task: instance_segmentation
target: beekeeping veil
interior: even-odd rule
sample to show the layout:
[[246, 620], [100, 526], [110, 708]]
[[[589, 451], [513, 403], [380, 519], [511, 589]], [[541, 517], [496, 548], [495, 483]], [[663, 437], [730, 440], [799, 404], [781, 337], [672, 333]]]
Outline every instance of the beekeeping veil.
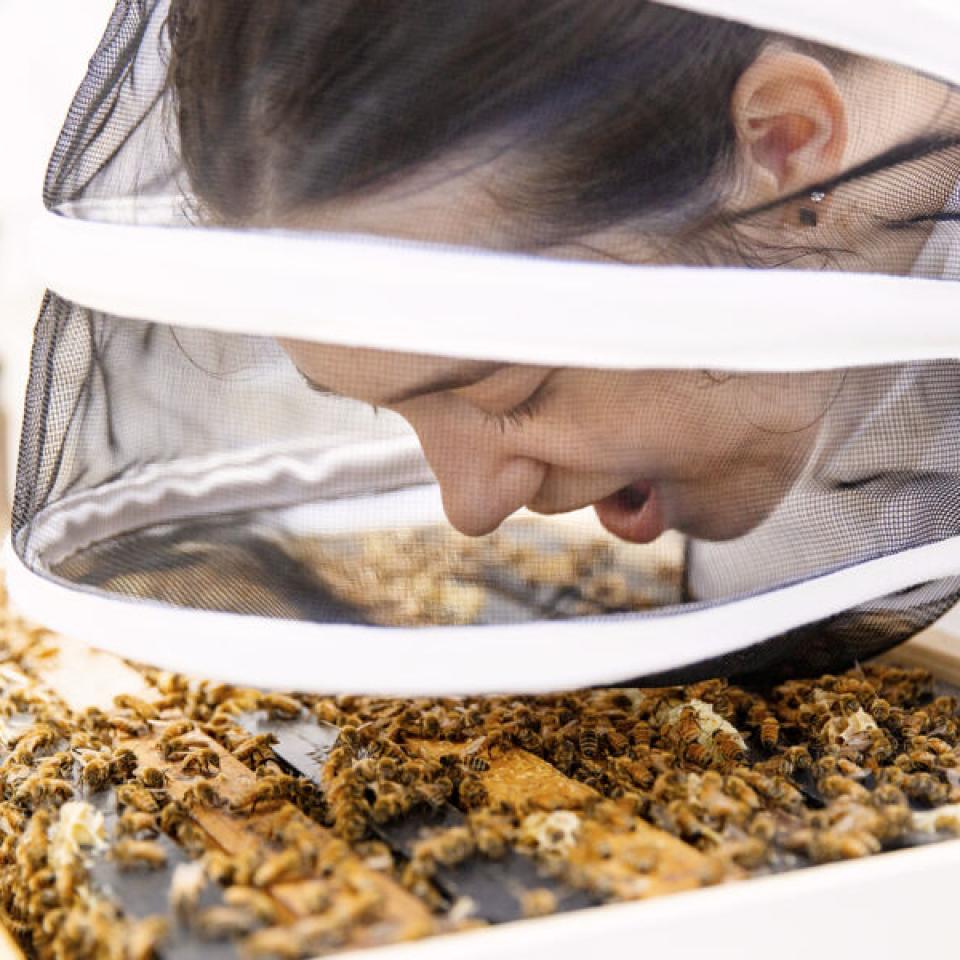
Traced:
[[[48, 171], [33, 251], [48, 291], [36, 329], [16, 489], [8, 583], [16, 603], [34, 619], [140, 661], [250, 683], [326, 691], [424, 692], [533, 691], [592, 684], [834, 669], [882, 651], [931, 623], [960, 597], [960, 211], [959, 12], [952, 0], [912, 5], [758, 0], [570, 5], [539, 26], [535, 5], [457, 4], [456, 25], [443, 4], [120, 0], [67, 118]], [[290, 339], [329, 348], [352, 371], [351, 348], [380, 350], [384, 369], [400, 354], [591, 373], [636, 386], [671, 373], [741, 397], [668, 445], [716, 495], [716, 513], [743, 512], [713, 532], [710, 495], [677, 498], [701, 516], [643, 545], [610, 537], [587, 510], [567, 516], [520, 511], [491, 536], [467, 539], [448, 527], [432, 470], [411, 427], [396, 413], [312, 389], [281, 344]], [[698, 112], [724, 117], [737, 78], [770, 42], [813, 58], [838, 77], [855, 77], [855, 119], [838, 173], [770, 203], [737, 209], [731, 197], [736, 138], [702, 152], [684, 138]], [[700, 457], [756, 417], [756, 436], [804, 433], [786, 481], [765, 491], [748, 464]], [[443, 231], [410, 236], [409, 221], [380, 215], [376, 200], [445, 188]], [[669, 517], [670, 495], [652, 459], [612, 502], [621, 519], [655, 500]], [[623, 428], [642, 448], [647, 420], [688, 422], [682, 400], [659, 394]], [[601, 256], [588, 238], [609, 235], [655, 239], [657, 257]], [[499, 218], [477, 218], [464, 183], [495, 169]], [[713, 51], [723, 84], [707, 93], [691, 84], [690, 51]], [[644, 167], [631, 167], [631, 122], [663, 133], [646, 141]], [[549, 70], [528, 40], [542, 28], [558, 61]]]

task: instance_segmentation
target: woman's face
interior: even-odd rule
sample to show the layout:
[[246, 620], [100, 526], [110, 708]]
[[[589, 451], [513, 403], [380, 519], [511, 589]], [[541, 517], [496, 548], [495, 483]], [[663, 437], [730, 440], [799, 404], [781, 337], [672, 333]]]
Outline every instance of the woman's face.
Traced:
[[609, 371], [473, 362], [285, 340], [283, 345], [302, 373], [316, 386], [400, 413], [413, 427], [440, 485], [446, 514], [454, 526], [468, 535], [486, 535], [520, 507], [551, 515], [593, 505], [601, 522], [615, 535], [632, 542], [649, 542], [669, 527], [705, 539], [729, 539], [750, 530], [779, 502], [807, 458], [823, 415], [839, 387], [837, 373], [721, 377], [695, 371]]
[[[444, 507], [451, 523], [467, 535], [487, 535], [520, 506], [542, 513], [558, 513], [592, 505], [608, 530], [629, 542], [649, 542], [669, 527], [702, 539], [730, 539], [750, 531], [781, 501], [808, 459], [826, 411], [843, 385], [840, 373], [714, 375], [705, 371], [610, 371], [461, 361], [286, 340], [283, 345], [305, 378], [333, 392], [398, 412], [414, 427], [442, 490]], [[856, 102], [857, 89], [840, 91], [830, 73], [811, 58], [776, 50], [760, 59], [741, 79], [731, 110], [743, 144], [741, 190], [733, 202], [748, 207], [826, 179], [884, 145], [851, 138], [848, 104]], [[487, 247], [517, 248], [518, 227], [496, 202], [497, 163], [463, 167], [453, 160], [449, 169], [433, 168], [421, 182], [305, 212], [283, 225], [469, 245], [482, 236]], [[547, 253], [557, 257], [603, 256], [634, 262], [657, 261], [658, 246], [629, 231], [611, 231]], [[822, 204], [819, 232], [848, 218], [840, 197]], [[787, 221], [785, 242], [799, 245], [826, 241]], [[928, 95], [930, 116], [943, 107], [942, 86]], [[895, 140], [903, 131], [885, 131]]]

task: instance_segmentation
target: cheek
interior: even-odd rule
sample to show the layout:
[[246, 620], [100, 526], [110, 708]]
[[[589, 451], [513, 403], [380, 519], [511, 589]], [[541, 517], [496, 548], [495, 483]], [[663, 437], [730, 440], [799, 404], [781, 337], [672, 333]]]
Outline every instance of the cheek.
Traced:
[[736, 407], [743, 419], [761, 431], [782, 434], [808, 431], [820, 422], [842, 390], [845, 377], [843, 370], [807, 373], [750, 375], [739, 378], [736, 383]]
[[599, 372], [570, 383], [562, 395], [558, 387], [556, 400], [544, 412], [544, 422], [562, 426], [570, 442], [574, 443], [590, 461], [588, 466], [593, 469], [620, 469], [646, 460], [652, 453], [683, 448], [702, 449], [710, 430], [697, 408], [701, 397], [685, 388], [685, 374], [646, 372], [635, 373]]

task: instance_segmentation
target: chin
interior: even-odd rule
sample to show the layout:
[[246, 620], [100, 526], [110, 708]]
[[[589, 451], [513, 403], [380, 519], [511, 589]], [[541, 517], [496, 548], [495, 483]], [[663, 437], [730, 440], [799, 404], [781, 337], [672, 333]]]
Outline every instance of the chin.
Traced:
[[738, 505], [737, 509], [724, 510], [722, 507], [713, 511], [698, 511], [695, 515], [688, 517], [679, 517], [670, 524], [672, 528], [692, 538], [705, 541], [722, 542], [738, 539], [748, 534], [759, 526], [770, 514], [773, 508], [745, 511]]

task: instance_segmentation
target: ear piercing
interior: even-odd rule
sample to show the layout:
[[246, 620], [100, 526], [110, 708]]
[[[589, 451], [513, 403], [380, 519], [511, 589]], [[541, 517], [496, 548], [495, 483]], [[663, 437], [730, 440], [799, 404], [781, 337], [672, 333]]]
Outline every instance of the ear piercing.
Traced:
[[809, 200], [815, 206], [801, 206], [798, 213], [799, 225], [806, 227], [816, 227], [818, 224], [818, 216], [817, 207], [822, 204], [826, 197], [826, 193], [819, 190], [813, 190], [809, 196]]

